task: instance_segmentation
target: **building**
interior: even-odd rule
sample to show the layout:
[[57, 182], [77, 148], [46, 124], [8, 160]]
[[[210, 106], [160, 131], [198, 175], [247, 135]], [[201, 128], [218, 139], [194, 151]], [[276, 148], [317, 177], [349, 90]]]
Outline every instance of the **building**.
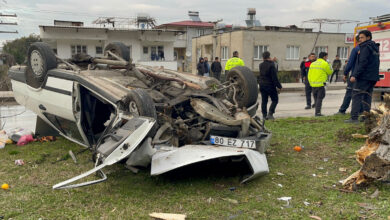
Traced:
[[82, 22], [76, 22], [56, 21], [56, 25], [50, 26], [40, 26], [40, 36], [42, 40], [50, 45], [60, 58], [66, 59], [70, 58], [74, 54], [82, 52], [94, 56], [103, 56], [104, 47], [111, 42], [121, 42], [128, 46], [130, 51], [130, 56], [134, 63], [142, 64], [152, 66], [163, 66], [168, 69], [177, 70], [177, 62], [174, 58], [174, 45], [176, 41], [176, 36], [181, 32], [173, 30], [147, 29], [133, 29], [90, 27], [85, 27]]
[[[348, 41], [350, 34], [338, 33], [312, 32], [312, 29], [305, 29], [299, 28], [294, 25], [287, 27], [265, 26], [250, 28], [243, 30], [239, 30], [197, 37], [192, 40], [192, 56], [196, 58], [206, 56], [212, 59], [212, 53], [221, 58], [221, 62], [223, 67], [228, 59], [232, 57], [233, 51], [238, 51], [246, 66], [253, 70], [255, 73], [259, 71], [259, 65], [262, 61], [262, 53], [265, 51], [270, 51], [272, 57], [278, 57], [279, 71], [299, 71], [299, 67], [303, 57], [307, 57], [308, 54], [313, 51], [318, 55], [322, 50], [328, 52], [330, 61], [332, 62], [337, 53], [343, 61], [348, 58], [350, 51], [353, 47], [353, 41]], [[196, 72], [196, 65], [197, 59], [193, 59], [192, 64], [193, 68], [192, 73]]]
[[170, 30], [176, 30], [181, 32], [181, 34], [177, 35], [177, 38], [174, 44], [174, 58], [178, 61], [178, 65], [179, 69], [183, 69], [185, 71], [191, 71], [191, 61], [195, 59], [192, 55], [192, 40], [194, 37], [198, 37], [206, 35], [209, 35], [213, 33], [214, 27], [218, 31], [228, 30], [232, 28], [232, 25], [226, 25], [220, 24], [216, 25], [216, 22], [202, 22], [199, 16], [199, 12], [189, 11], [188, 14], [190, 20], [187, 20], [169, 23], [163, 24], [155, 27], [159, 29]]

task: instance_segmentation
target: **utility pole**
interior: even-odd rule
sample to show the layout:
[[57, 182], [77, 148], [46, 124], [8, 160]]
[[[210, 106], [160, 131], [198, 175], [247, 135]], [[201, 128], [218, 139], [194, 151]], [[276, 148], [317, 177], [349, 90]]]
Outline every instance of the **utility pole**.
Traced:
[[218, 27], [217, 29], [217, 24], [223, 21], [222, 19], [218, 19], [218, 20], [210, 22], [211, 23], [213, 23], [213, 42], [212, 55], [211, 60], [214, 60], [216, 56], [216, 47], [218, 42], [217, 41], [217, 35], [218, 37], [217, 33]]

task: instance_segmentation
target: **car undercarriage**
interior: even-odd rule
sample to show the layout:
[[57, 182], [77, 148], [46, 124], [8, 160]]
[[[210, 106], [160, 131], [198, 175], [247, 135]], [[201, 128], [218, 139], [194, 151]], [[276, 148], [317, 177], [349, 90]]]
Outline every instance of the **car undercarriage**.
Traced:
[[[35, 43], [29, 48], [28, 66], [13, 66], [8, 73], [12, 81], [15, 97], [18, 102], [37, 113], [38, 117], [56, 130], [65, 137], [89, 148], [92, 152], [96, 167], [79, 176], [54, 186], [54, 188], [69, 188], [87, 185], [103, 181], [107, 178], [101, 170], [105, 166], [121, 161], [126, 161], [126, 166], [133, 170], [137, 168], [151, 166], [151, 175], [158, 175], [188, 165], [211, 160], [245, 160], [248, 164], [248, 170], [244, 171], [243, 182], [268, 172], [268, 165], [264, 154], [272, 135], [270, 131], [266, 129], [262, 120], [256, 116], [258, 91], [256, 79], [251, 71], [245, 67], [236, 67], [227, 73], [225, 82], [221, 82], [211, 77], [206, 77], [155, 67], [133, 64], [128, 55], [128, 50], [122, 43], [110, 43], [105, 49], [105, 57], [97, 58], [84, 54], [77, 54], [67, 61], [56, 56], [45, 43]], [[102, 179], [80, 184], [70, 184], [98, 171], [101, 173]]]

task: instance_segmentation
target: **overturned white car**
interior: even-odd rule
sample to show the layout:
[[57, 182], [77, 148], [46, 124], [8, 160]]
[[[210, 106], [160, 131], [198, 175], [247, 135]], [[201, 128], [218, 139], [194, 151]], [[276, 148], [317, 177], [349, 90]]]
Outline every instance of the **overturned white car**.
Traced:
[[[79, 54], [67, 61], [58, 58], [47, 44], [40, 42], [31, 45], [28, 51], [28, 66], [13, 66], [9, 72], [16, 101], [38, 114], [38, 125], [44, 122], [54, 128], [63, 136], [72, 141], [89, 148], [92, 152], [96, 167], [87, 172], [56, 185], [52, 188], [69, 188], [88, 185], [107, 179], [101, 168], [119, 161], [126, 161], [126, 166], [132, 168], [151, 166], [151, 175], [158, 175], [193, 164], [213, 160], [224, 162], [245, 162], [248, 168], [242, 171], [244, 182], [269, 172], [266, 157], [264, 153], [269, 144], [271, 132], [267, 131], [262, 121], [256, 116], [258, 91], [255, 75], [246, 67], [235, 67], [226, 76], [226, 81], [222, 83], [212, 77], [202, 77], [191, 74], [132, 64], [127, 47], [120, 43], [110, 43], [105, 49], [105, 58], [94, 58], [84, 54]], [[101, 175], [102, 179], [71, 185], [76, 181], [98, 171]]]

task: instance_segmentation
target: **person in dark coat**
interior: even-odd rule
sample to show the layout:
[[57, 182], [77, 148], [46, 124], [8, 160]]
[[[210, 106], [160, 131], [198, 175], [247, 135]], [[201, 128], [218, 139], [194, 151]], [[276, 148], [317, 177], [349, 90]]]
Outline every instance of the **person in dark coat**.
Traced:
[[[263, 116], [263, 119], [268, 119], [272, 120], [274, 119], [273, 115], [275, 112], [276, 107], [278, 103], [278, 95], [282, 87], [277, 77], [277, 69], [274, 62], [277, 58], [271, 59], [270, 56], [270, 52], [266, 51], [263, 54], [263, 62], [259, 66], [260, 73], [258, 77], [258, 81], [262, 98], [261, 108]], [[267, 114], [267, 105], [269, 96], [272, 102], [269, 109]]]
[[337, 56], [336, 54], [336, 57], [334, 61], [333, 62], [332, 66], [333, 72], [330, 78], [330, 81], [329, 82], [331, 83], [334, 76], [335, 76], [335, 81], [333, 82], [337, 82], [339, 70], [341, 69], [342, 63], [341, 65], [341, 61], [338, 54]]
[[345, 121], [347, 123], [359, 123], [358, 119], [360, 109], [361, 107], [363, 112], [368, 111], [369, 113], [371, 106], [373, 88], [379, 79], [379, 45], [372, 41], [372, 35], [370, 31], [366, 30], [359, 31], [359, 45], [360, 49], [358, 53], [355, 69], [350, 77], [350, 81], [354, 83], [352, 102], [351, 118]]
[[304, 83], [304, 78], [303, 80], [304, 76], [302, 73], [305, 71], [305, 64], [307, 57], [303, 57], [303, 59], [300, 65], [301, 77], [302, 83]]
[[222, 67], [218, 57], [215, 57], [215, 61], [213, 62], [211, 66], [211, 70], [213, 74], [213, 77], [219, 80], [220, 80], [221, 73], [222, 71]]
[[210, 70], [210, 66], [208, 62], [208, 58], [206, 57], [204, 57], [204, 61], [205, 71], [204, 76], [209, 76]]
[[[354, 48], [352, 50], [349, 57], [349, 60], [346, 60], [346, 62], [344, 66], [343, 73], [344, 74], [343, 81], [347, 83], [346, 92], [344, 97], [343, 102], [339, 109], [339, 111], [335, 114], [346, 114], [346, 111], [350, 105], [350, 103], [352, 99], [352, 92], [354, 84], [355, 83], [351, 83], [350, 78], [350, 73], [354, 72], [355, 67], [354, 69], [357, 59], [358, 51], [360, 50], [359, 43], [359, 38], [360, 37], [356, 36], [357, 46]], [[362, 110], [358, 111], [361, 112], [361, 111]]]
[[198, 75], [203, 76], [204, 76], [205, 71], [204, 60], [202, 57], [200, 58], [199, 59], [199, 63], [198, 61], [197, 67]]
[[312, 93], [312, 87], [311, 87], [307, 77], [308, 73], [311, 63], [316, 61], [316, 57], [315, 53], [310, 53], [308, 57], [308, 61], [305, 62], [305, 69], [304, 67], [301, 71], [301, 74], [303, 78], [305, 86], [305, 90], [306, 100], [307, 105], [306, 105], [305, 109], [310, 109], [315, 107], [315, 104], [311, 105], [311, 101], [312, 101], [311, 97]]

